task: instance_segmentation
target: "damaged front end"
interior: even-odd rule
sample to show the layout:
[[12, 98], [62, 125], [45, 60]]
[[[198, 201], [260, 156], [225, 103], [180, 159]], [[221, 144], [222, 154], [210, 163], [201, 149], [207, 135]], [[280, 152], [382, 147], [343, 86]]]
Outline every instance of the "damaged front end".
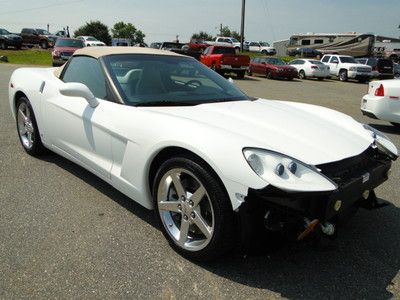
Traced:
[[351, 215], [360, 207], [371, 209], [379, 208], [387, 204], [378, 202], [374, 189], [387, 180], [390, 173], [392, 158], [372, 146], [359, 155], [336, 162], [316, 166], [320, 173], [328, 178], [338, 186], [334, 191], [289, 192], [271, 185], [259, 190], [250, 189], [245, 201], [239, 209], [239, 214], [242, 228], [246, 231], [243, 236], [255, 234], [261, 226], [269, 231], [283, 231], [289, 228], [295, 232], [295, 238], [300, 241], [312, 233], [332, 238], [336, 236], [339, 221]]

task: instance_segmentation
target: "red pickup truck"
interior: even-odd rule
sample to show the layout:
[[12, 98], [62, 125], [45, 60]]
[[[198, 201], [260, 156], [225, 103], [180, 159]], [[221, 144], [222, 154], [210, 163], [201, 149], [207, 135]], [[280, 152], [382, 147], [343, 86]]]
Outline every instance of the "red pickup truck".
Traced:
[[211, 68], [220, 74], [228, 73], [232, 72], [236, 74], [238, 78], [244, 78], [245, 73], [249, 66], [250, 61], [250, 57], [246, 55], [240, 55], [236, 54], [235, 48], [231, 46], [227, 46], [215, 45], [216, 46], [211, 46], [205, 49], [203, 53], [200, 57], [200, 61], [207, 66]]

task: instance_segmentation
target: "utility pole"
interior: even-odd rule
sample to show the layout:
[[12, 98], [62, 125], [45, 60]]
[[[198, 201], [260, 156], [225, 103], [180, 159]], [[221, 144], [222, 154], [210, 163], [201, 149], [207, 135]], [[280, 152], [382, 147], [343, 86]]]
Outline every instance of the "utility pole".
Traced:
[[220, 24], [220, 36], [222, 37], [223, 26], [224, 25]]
[[242, 4], [241, 21], [241, 31], [240, 35], [241, 35], [240, 39], [241, 47], [240, 45], [241, 51], [242, 53], [243, 51], [244, 37], [245, 15], [245, 0], [242, 0]]
[[47, 24], [47, 31], [49, 31], [49, 26], [51, 25]]

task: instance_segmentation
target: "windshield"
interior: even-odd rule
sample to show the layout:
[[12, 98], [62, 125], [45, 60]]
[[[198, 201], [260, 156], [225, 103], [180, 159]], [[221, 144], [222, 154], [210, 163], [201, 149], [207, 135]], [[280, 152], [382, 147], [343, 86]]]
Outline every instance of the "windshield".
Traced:
[[214, 47], [213, 54], [236, 54], [236, 52], [235, 48], [231, 47]]
[[55, 46], [62, 47], [69, 47], [80, 48], [84, 47], [83, 41], [82, 40], [66, 39], [62, 39], [58, 38], [55, 44]]
[[97, 39], [93, 37], [89, 36], [91, 37], [87, 37], [86, 40], [89, 41], [97, 41]]
[[11, 33], [9, 32], [8, 31], [4, 29], [0, 29], [0, 34], [5, 35], [7, 35]]
[[357, 63], [355, 59], [352, 57], [340, 57], [341, 64], [342, 63]]
[[41, 29], [36, 29], [37, 33], [41, 35], [51, 35], [51, 33], [45, 30]]
[[265, 47], [269, 47], [270, 46], [269, 43], [265, 42], [260, 42], [260, 45]]
[[312, 64], [319, 65], [323, 65], [323, 66], [325, 65], [321, 62], [317, 60], [310, 60], [308, 61]]
[[165, 105], [195, 105], [205, 103], [230, 101], [245, 100], [249, 100], [249, 97], [232, 84], [212, 70], [192, 58], [176, 56], [133, 54], [122, 55], [112, 55], [105, 57], [105, 62], [113, 80], [127, 105], [146, 105], [150, 106]]
[[267, 61], [267, 63], [274, 65], [286, 65], [286, 64], [283, 60], [276, 58], [269, 58]]
[[231, 41], [234, 43], [239, 43], [239, 41], [237, 39], [233, 38], [231, 38]]

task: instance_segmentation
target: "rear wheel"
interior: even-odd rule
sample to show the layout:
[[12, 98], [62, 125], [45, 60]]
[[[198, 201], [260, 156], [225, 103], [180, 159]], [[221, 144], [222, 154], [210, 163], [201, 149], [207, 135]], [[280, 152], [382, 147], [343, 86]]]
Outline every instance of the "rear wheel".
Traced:
[[189, 156], [172, 158], [163, 163], [156, 174], [153, 187], [153, 197], [157, 215], [162, 225], [162, 232], [175, 250], [187, 258], [201, 261], [212, 260], [232, 250], [234, 241], [234, 216], [231, 204], [224, 188], [213, 171], [201, 160]]
[[299, 78], [302, 79], [306, 79], [306, 75], [304, 70], [300, 70], [299, 73]]
[[348, 75], [347, 70], [341, 70], [339, 73], [339, 80], [342, 81], [348, 81]]
[[38, 156], [46, 152], [46, 150], [41, 141], [40, 135], [32, 107], [29, 101], [26, 97], [21, 97], [17, 103], [17, 113], [16, 120], [18, 133], [21, 144], [27, 153], [33, 156]]
[[237, 71], [236, 76], [237, 74], [237, 78], [242, 79], [245, 77], [245, 71]]

